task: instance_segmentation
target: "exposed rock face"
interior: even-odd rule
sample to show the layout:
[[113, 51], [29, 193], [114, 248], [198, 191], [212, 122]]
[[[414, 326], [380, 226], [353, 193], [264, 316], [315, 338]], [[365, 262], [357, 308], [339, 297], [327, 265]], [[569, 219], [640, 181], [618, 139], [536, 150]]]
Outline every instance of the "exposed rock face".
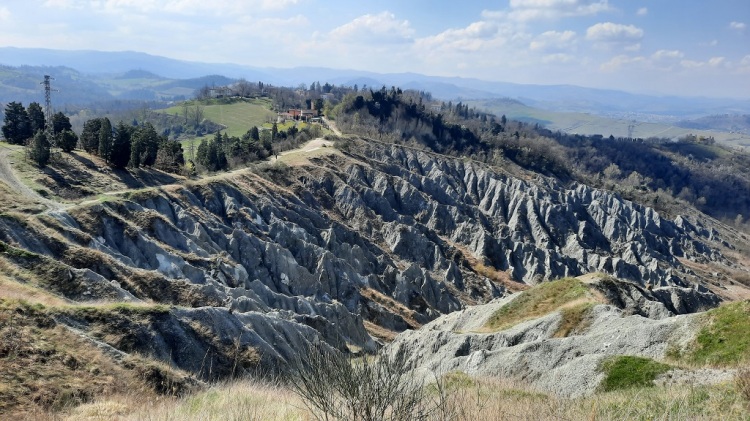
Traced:
[[[562, 317], [559, 311], [521, 323], [506, 330], [490, 333], [482, 333], [483, 327], [492, 314], [515, 299], [518, 294], [441, 317], [417, 330], [402, 333], [388, 346], [391, 353], [404, 348], [416, 373], [428, 381], [451, 371], [461, 371], [471, 375], [521, 379], [534, 387], [563, 396], [574, 397], [593, 392], [604, 377], [597, 368], [605, 357], [616, 355], [632, 355], [658, 359], [663, 358], [670, 344], [686, 343], [697, 332], [695, 314], [675, 315], [669, 309], [684, 309], [692, 305], [706, 310], [718, 304], [714, 296], [677, 287], [665, 287], [651, 293], [629, 283], [610, 280], [599, 280], [591, 287], [606, 292], [607, 297], [616, 300], [618, 305], [625, 303], [624, 311], [611, 304], [596, 305], [587, 317], [585, 330], [568, 337], [556, 337]], [[634, 308], [647, 315], [631, 314]]]
[[[0, 218], [0, 241], [39, 255], [33, 258], [19, 254], [10, 259], [33, 272], [40, 262], [70, 274], [50, 281], [49, 288], [74, 300], [152, 301], [180, 306], [170, 311], [172, 326], [188, 326], [185, 335], [176, 327], [165, 328], [160, 344], [131, 349], [169, 360], [180, 367], [194, 369], [207, 340], [194, 332], [210, 330], [215, 340], [229, 346], [238, 336], [244, 345], [257, 347], [267, 360], [283, 363], [302, 341], [320, 337], [336, 348], [353, 347], [372, 351], [378, 346], [365, 328], [365, 320], [393, 331], [415, 328], [441, 315], [506, 295], [506, 286], [496, 281], [504, 276], [527, 283], [597, 271], [644, 284], [687, 286], [693, 275], [678, 259], [726, 264], [722, 255], [707, 242], [717, 236], [696, 222], [682, 219], [676, 223], [662, 218], [654, 211], [623, 200], [611, 194], [580, 185], [568, 187], [550, 179], [520, 180], [474, 162], [441, 158], [403, 148], [372, 145], [357, 155], [316, 158], [313, 165], [234, 175], [222, 180], [136, 192], [119, 199], [40, 216], [38, 224], [22, 225], [10, 218]], [[635, 292], [618, 292], [622, 307], [639, 314], [666, 315], [702, 309], [672, 288], [667, 301], [658, 290], [633, 298]], [[615, 320], [619, 310], [609, 307], [597, 310], [598, 317], [618, 329], [631, 329]], [[551, 316], [523, 337], [544, 337], [556, 320]], [[183, 359], [170, 351], [199, 349]], [[641, 305], [657, 299], [663, 307]], [[660, 322], [649, 320], [653, 329], [661, 329]]]

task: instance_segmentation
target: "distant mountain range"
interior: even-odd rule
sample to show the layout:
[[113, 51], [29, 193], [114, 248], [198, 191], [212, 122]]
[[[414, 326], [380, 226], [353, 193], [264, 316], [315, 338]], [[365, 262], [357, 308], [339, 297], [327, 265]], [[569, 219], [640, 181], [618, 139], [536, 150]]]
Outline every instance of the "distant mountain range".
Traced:
[[642, 121], [674, 121], [698, 118], [711, 115], [736, 114], [750, 114], [750, 99], [705, 98], [699, 97], [654, 96], [566, 85], [528, 85], [455, 77], [439, 77], [410, 73], [383, 74], [365, 71], [307, 67], [287, 68], [264, 68], [225, 63], [206, 63], [185, 61], [135, 52], [70, 51], [5, 47], [0, 49], [0, 101], [19, 100], [28, 101], [31, 95], [39, 98], [39, 76], [47, 73], [55, 75], [60, 100], [75, 103], [83, 103], [94, 100], [123, 99], [143, 99], [150, 100], [189, 97], [195, 89], [206, 84], [222, 84], [238, 78], [284, 86], [296, 86], [315, 82], [364, 87], [397, 86], [406, 89], [415, 89], [431, 92], [435, 98], [458, 101], [503, 99], [508, 98], [520, 101], [528, 106], [556, 112], [575, 112]]

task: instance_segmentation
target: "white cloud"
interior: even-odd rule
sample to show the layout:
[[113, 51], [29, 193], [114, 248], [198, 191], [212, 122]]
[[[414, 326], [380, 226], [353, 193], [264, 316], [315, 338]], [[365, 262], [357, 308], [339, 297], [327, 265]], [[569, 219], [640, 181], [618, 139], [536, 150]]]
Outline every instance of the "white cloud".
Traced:
[[569, 17], [594, 15], [603, 12], [613, 10], [607, 0], [510, 0], [510, 8], [508, 11], [498, 10], [494, 11], [490, 10], [486, 10], [482, 12], [482, 16], [487, 19], [507, 19], [517, 22], [528, 22], [533, 20], [546, 19], [556, 19]]
[[727, 66], [728, 64], [725, 57], [713, 57], [708, 60], [703, 62], [702, 61], [686, 60], [682, 60], [680, 63], [682, 66], [688, 69], [694, 69], [698, 68], [709, 67], [716, 68], [722, 66]]
[[716, 46], [719, 44], [718, 40], [715, 39], [707, 42], [702, 42], [697, 45], [701, 46], [705, 46], [710, 47]]
[[713, 57], [708, 60], [707, 64], [711, 67], [718, 67], [724, 64], [726, 60], [725, 57]]
[[642, 7], [638, 9], [636, 13], [639, 16], [644, 16], [648, 14], [648, 8], [644, 7]]
[[600, 70], [607, 72], [614, 72], [626, 66], [631, 66], [644, 63], [646, 61], [645, 57], [640, 56], [632, 57], [625, 55], [619, 55], [614, 57], [600, 66]]
[[684, 53], [678, 50], [659, 50], [652, 54], [651, 58], [655, 60], [671, 60], [680, 59], [684, 57]]
[[750, 55], [745, 55], [747, 56], [744, 56], [740, 63], [741, 66], [746, 67], [750, 67]]
[[70, 8], [99, 11], [111, 13], [123, 13], [127, 12], [144, 13], [160, 12], [184, 15], [195, 15], [208, 14], [225, 16], [230, 15], [235, 16], [263, 11], [275, 11], [287, 9], [303, 0], [247, 0], [243, 1], [223, 0], [213, 0], [209, 2], [202, 0], [100, 0], [96, 1], [84, 0], [46, 0], [43, 6], [47, 7], [65, 9]]
[[496, 24], [492, 22], [481, 21], [475, 22], [464, 28], [456, 29], [449, 29], [436, 35], [422, 38], [417, 40], [417, 50], [423, 49], [432, 50], [446, 50], [454, 52], [475, 52], [489, 45], [505, 44], [506, 39], [500, 35], [500, 27]]
[[334, 39], [345, 42], [379, 43], [388, 42], [409, 42], [413, 37], [415, 32], [408, 20], [398, 20], [393, 13], [386, 11], [375, 15], [369, 14], [359, 17], [350, 22], [336, 28], [330, 32], [330, 36]]
[[732, 21], [729, 25], [730, 29], [740, 32], [742, 32], [746, 29], [747, 25], [743, 22]]
[[529, 45], [529, 49], [534, 50], [565, 49], [570, 47], [576, 42], [576, 32], [568, 30], [563, 32], [553, 31], [548, 31], [538, 35]]
[[0, 7], [0, 22], [10, 21], [11, 14], [10, 10], [6, 7]]
[[644, 32], [643, 30], [632, 25], [627, 25], [617, 24], [610, 22], [606, 22], [602, 23], [598, 23], [588, 28], [586, 34], [586, 38], [592, 41], [603, 42], [628, 42], [637, 41], [643, 38]]
[[644, 31], [640, 28], [630, 25], [617, 24], [610, 22], [598, 23], [588, 28], [586, 32], [586, 39], [590, 41], [594, 42], [595, 47], [606, 50], [618, 47], [631, 52], [640, 50], [641, 45], [640, 42], [644, 35]]
[[546, 64], [555, 63], [568, 63], [576, 61], [575, 57], [569, 54], [559, 53], [555, 53], [557, 54], [553, 54], [547, 55], [542, 57], [541, 61]]

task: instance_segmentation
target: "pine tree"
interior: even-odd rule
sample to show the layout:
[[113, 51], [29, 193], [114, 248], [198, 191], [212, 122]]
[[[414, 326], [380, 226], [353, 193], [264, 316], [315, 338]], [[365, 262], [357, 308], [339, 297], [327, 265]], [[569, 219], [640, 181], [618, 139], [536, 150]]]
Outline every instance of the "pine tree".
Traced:
[[162, 140], [151, 123], [146, 123], [144, 126], [138, 127], [132, 135], [131, 140], [130, 166], [137, 168], [140, 166], [153, 166], [156, 160], [160, 141]]
[[89, 120], [84, 123], [82, 134], [80, 139], [81, 141], [81, 146], [86, 152], [91, 153], [98, 154], [99, 146], [100, 131], [103, 119], [95, 119]]
[[71, 130], [63, 130], [58, 136], [58, 146], [65, 152], [70, 152], [76, 147], [78, 140], [78, 136]]
[[110, 161], [111, 165], [116, 168], [123, 168], [127, 166], [130, 160], [131, 154], [131, 128], [120, 121], [115, 130], [115, 135], [113, 140]]
[[103, 159], [108, 163], [111, 161], [112, 149], [112, 144], [113, 140], [111, 123], [109, 119], [105, 117], [101, 121], [99, 132], [99, 141], [98, 148], [99, 156]]
[[50, 157], [50, 144], [44, 131], [38, 131], [33, 138], [28, 149], [29, 158], [38, 166], [42, 168], [46, 166]]
[[52, 117], [52, 124], [53, 134], [57, 135], [61, 133], [66, 130], [72, 130], [72, 126], [69, 119], [65, 114], [61, 112], [56, 112]]
[[28, 105], [27, 111], [30, 121], [32, 133], [36, 133], [38, 131], [45, 131], [45, 115], [43, 110], [40, 104], [36, 102], [33, 102]]
[[8, 143], [15, 144], [24, 144], [25, 141], [33, 136], [31, 121], [27, 112], [21, 103], [15, 102], [11, 102], [5, 106], [5, 123], [2, 128], [3, 135]]

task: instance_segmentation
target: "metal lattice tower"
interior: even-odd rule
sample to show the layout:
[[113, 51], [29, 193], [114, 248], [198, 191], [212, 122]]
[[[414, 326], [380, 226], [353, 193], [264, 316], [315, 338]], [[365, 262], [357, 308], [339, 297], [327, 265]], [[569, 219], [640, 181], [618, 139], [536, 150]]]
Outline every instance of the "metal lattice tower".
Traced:
[[52, 116], [51, 93], [52, 92], [51, 85], [51, 80], [55, 80], [49, 75], [44, 75], [44, 82], [40, 83], [44, 85], [45, 93], [45, 130], [49, 136], [52, 132]]

